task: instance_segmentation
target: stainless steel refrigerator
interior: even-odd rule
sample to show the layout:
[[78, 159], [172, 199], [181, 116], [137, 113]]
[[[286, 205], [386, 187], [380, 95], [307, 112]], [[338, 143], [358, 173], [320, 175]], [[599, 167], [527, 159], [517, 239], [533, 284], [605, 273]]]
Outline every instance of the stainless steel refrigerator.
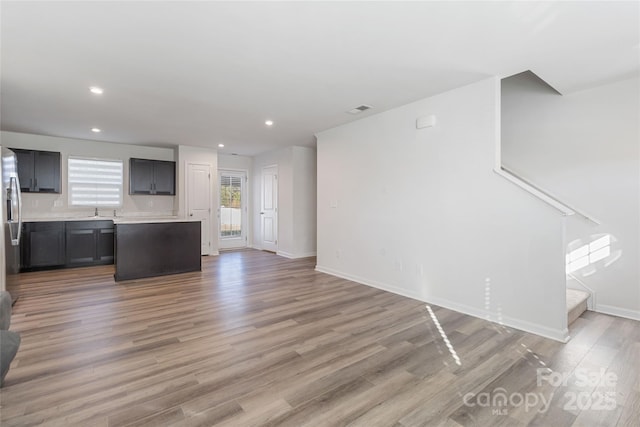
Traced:
[[20, 268], [20, 243], [22, 231], [22, 204], [16, 154], [8, 148], [0, 147], [2, 159], [0, 165], [2, 177], [2, 201], [0, 208], [2, 212], [3, 226], [0, 232], [3, 236], [4, 245], [0, 245], [5, 255], [0, 258], [0, 289], [5, 289], [11, 293], [13, 302], [18, 298], [18, 275]]

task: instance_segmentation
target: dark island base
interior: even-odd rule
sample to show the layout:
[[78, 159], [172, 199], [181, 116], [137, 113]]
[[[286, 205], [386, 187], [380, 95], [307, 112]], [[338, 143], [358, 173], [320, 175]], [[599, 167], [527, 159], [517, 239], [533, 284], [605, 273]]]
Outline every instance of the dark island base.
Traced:
[[128, 223], [115, 224], [115, 281], [119, 281], [197, 271], [201, 271], [201, 222], [190, 222]]

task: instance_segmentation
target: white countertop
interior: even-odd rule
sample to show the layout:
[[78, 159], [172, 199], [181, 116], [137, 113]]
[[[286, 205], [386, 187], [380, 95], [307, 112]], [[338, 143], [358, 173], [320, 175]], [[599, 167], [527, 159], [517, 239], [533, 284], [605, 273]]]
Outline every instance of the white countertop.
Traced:
[[26, 217], [21, 220], [24, 222], [44, 222], [65, 221], [90, 221], [109, 220], [113, 220], [113, 217], [93, 216], [81, 217], [38, 217], [34, 218]]
[[190, 222], [201, 221], [196, 219], [190, 218], [168, 217], [128, 217], [117, 217], [113, 219], [114, 224], [125, 224], [148, 223], [157, 223], [180, 222]]
[[36, 222], [59, 221], [112, 221], [116, 224], [152, 223], [169, 222], [185, 222], [200, 221], [192, 218], [180, 218], [176, 216], [141, 217], [140, 216], [122, 217], [92, 216], [87, 216], [85, 217], [48, 217], [28, 218], [24, 218], [22, 222]]

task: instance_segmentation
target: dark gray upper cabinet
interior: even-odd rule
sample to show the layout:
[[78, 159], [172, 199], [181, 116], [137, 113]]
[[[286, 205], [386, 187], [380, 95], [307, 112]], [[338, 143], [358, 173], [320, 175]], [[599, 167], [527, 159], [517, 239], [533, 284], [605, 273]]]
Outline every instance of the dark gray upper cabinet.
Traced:
[[130, 163], [129, 175], [130, 179], [129, 194], [136, 195], [175, 195], [175, 162], [169, 161], [149, 160], [145, 159], [131, 158]]
[[61, 173], [61, 157], [59, 152], [39, 151], [35, 150], [15, 149], [11, 149], [16, 153], [18, 164], [18, 174], [20, 181], [21, 191], [26, 192], [55, 193], [60, 193], [61, 183], [60, 179]]

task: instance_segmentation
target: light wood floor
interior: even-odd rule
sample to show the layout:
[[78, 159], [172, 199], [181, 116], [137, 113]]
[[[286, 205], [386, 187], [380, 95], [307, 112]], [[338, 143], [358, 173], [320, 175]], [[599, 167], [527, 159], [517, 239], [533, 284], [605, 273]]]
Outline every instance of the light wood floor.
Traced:
[[[640, 323], [588, 312], [576, 321], [573, 340], [565, 345], [314, 271], [315, 259], [289, 260], [264, 251], [244, 250], [203, 258], [203, 272], [114, 284], [112, 266], [23, 274], [21, 297], [14, 309], [12, 329], [22, 334], [22, 344], [1, 392], [1, 426], [40, 425], [125, 426], [129, 425], [176, 426], [428, 426], [638, 426], [640, 418]], [[568, 378], [555, 384], [552, 376], [537, 384], [537, 372], [548, 368]], [[616, 376], [613, 382], [599, 371]], [[501, 406], [500, 394], [508, 400]]]

